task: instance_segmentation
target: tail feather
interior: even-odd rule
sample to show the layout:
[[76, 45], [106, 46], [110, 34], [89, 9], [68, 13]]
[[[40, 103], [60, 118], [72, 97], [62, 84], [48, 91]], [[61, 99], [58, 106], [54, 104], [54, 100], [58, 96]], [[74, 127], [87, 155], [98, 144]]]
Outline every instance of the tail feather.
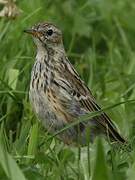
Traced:
[[111, 141], [116, 142], [123, 143], [121, 144], [127, 143], [127, 142], [124, 137], [121, 136], [117, 129], [114, 125], [110, 119], [107, 115], [108, 114], [103, 113], [100, 117], [100, 123], [103, 122], [105, 122], [103, 124], [105, 128], [106, 134], [110, 139]]

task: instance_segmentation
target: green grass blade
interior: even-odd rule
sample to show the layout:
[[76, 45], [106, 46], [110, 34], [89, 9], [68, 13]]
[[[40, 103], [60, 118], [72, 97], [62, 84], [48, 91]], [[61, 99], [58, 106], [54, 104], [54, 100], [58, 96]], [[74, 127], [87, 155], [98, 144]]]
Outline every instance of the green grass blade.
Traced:
[[[38, 139], [38, 123], [35, 124], [31, 127], [30, 134], [29, 142], [28, 147], [28, 151], [27, 155], [30, 156], [34, 156], [36, 152]], [[30, 160], [29, 158], [28, 161]]]
[[98, 139], [97, 146], [97, 150], [95, 164], [93, 175], [92, 180], [108, 180], [110, 179], [108, 174], [109, 174], [106, 162], [105, 160], [104, 147], [103, 147], [101, 139]]
[[22, 172], [15, 161], [12, 157], [4, 148], [1, 142], [0, 143], [0, 162], [1, 166], [3, 169], [8, 178], [12, 180], [26, 180], [26, 179]]

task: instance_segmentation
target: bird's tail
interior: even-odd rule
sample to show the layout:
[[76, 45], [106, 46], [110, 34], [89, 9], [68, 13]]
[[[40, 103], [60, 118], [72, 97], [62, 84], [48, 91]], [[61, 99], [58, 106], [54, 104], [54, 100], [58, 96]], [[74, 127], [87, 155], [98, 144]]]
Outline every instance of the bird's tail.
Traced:
[[101, 115], [96, 118], [96, 122], [98, 123], [98, 127], [99, 125], [101, 130], [102, 129], [104, 134], [106, 135], [107, 139], [111, 142], [115, 142], [123, 144], [127, 144], [129, 142], [123, 137], [122, 137], [115, 126], [107, 115], [108, 114], [102, 113]]

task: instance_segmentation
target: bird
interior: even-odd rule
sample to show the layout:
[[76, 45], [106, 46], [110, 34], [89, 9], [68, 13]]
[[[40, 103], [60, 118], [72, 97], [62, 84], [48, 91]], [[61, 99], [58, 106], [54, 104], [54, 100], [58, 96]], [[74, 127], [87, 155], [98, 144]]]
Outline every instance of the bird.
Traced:
[[[34, 111], [38, 118], [42, 123], [46, 130], [52, 135], [59, 131], [73, 122], [77, 121], [77, 118], [82, 117], [87, 114], [91, 112], [101, 111], [100, 106], [96, 102], [95, 98], [92, 93], [73, 66], [69, 60], [66, 53], [63, 42], [63, 37], [62, 32], [57, 26], [52, 23], [48, 22], [41, 22], [32, 26], [32, 27], [23, 31], [31, 35], [36, 46], [36, 56], [34, 65], [31, 72], [31, 78], [29, 92], [29, 96], [30, 102]], [[89, 136], [89, 141], [93, 142], [97, 136], [105, 137], [108, 140], [113, 143], [114, 142], [121, 144], [125, 144], [127, 141], [119, 132], [113, 122], [105, 112], [101, 112], [100, 114], [87, 121], [81, 121], [77, 124], [68, 128], [60, 133], [58, 133], [57, 138], [64, 142], [64, 144], [70, 145], [71, 144], [84, 146], [88, 144], [86, 136]], [[87, 131], [88, 127], [90, 129], [88, 135]]]

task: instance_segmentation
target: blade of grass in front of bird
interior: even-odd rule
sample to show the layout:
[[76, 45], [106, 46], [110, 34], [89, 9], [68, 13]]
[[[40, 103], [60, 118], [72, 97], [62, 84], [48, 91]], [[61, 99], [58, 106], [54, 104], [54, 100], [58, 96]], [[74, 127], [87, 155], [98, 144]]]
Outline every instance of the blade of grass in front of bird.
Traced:
[[15, 161], [12, 157], [7, 151], [4, 145], [3, 146], [4, 142], [4, 137], [1, 132], [0, 145], [0, 162], [1, 166], [3, 169], [7, 177], [12, 180], [26, 180], [26, 179], [22, 172]]
[[98, 139], [97, 144], [97, 148], [95, 163], [94, 171], [93, 173], [92, 180], [110, 180], [109, 175], [108, 169], [107, 166], [105, 159], [104, 149], [101, 139]]
[[[30, 156], [35, 156], [36, 151], [37, 147], [38, 137], [38, 122], [36, 123], [31, 127], [30, 132], [29, 142], [28, 146], [28, 150], [27, 155]], [[31, 159], [27, 159], [28, 163]]]

